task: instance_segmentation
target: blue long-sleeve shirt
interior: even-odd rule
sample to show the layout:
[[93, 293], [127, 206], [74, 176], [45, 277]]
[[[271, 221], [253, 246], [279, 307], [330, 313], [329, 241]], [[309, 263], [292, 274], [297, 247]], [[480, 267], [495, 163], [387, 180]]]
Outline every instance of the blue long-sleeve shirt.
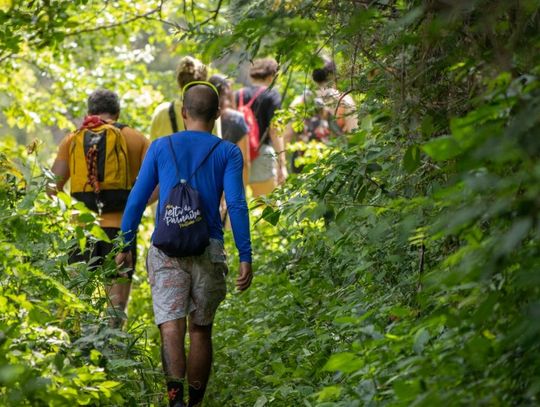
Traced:
[[[240, 261], [251, 262], [251, 247], [248, 211], [242, 177], [243, 161], [240, 149], [235, 145], [227, 141], [223, 141], [212, 153], [204, 164], [191, 179], [189, 184], [199, 192], [203, 208], [203, 215], [208, 225], [210, 238], [223, 240], [223, 230], [219, 209], [221, 197], [224, 192], [236, 246], [239, 252]], [[122, 220], [121, 228], [126, 242], [131, 242], [137, 230], [147, 203], [155, 187], [159, 184], [159, 204], [156, 219], [162, 213], [167, 198], [172, 188], [179, 182], [168, 138], [164, 137], [152, 142], [145, 157], [133, 188], [129, 196]], [[188, 179], [219, 138], [209, 133], [198, 131], [184, 131], [172, 135], [171, 139], [181, 178]]]

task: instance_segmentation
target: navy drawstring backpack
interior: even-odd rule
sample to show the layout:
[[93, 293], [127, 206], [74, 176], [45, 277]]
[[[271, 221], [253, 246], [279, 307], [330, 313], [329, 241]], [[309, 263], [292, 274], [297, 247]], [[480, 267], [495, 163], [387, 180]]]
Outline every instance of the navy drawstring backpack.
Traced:
[[168, 140], [176, 170], [177, 179], [181, 180], [173, 187], [166, 200], [163, 213], [158, 215], [158, 223], [153, 238], [153, 245], [170, 257], [185, 257], [202, 255], [209, 244], [209, 233], [207, 224], [203, 216], [203, 209], [198, 191], [191, 187], [189, 183], [194, 175], [204, 164], [222, 140], [213, 145], [209, 152], [188, 179], [180, 179], [179, 168], [170, 135]]

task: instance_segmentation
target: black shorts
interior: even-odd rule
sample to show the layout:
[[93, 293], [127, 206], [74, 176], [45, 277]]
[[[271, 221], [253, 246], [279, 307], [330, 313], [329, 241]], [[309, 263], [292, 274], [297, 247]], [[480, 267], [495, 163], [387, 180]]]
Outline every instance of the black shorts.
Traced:
[[[68, 261], [69, 263], [82, 262], [88, 262], [94, 257], [98, 259], [92, 263], [92, 267], [97, 267], [102, 265], [105, 258], [114, 248], [112, 241], [114, 239], [120, 234], [120, 228], [102, 227], [103, 230], [111, 241], [112, 242], [98, 241], [92, 246], [88, 248], [82, 253], [78, 247], [74, 252], [71, 253]], [[137, 257], [136, 243], [131, 250], [133, 261], [133, 268], [127, 272], [127, 277], [131, 280], [135, 268]], [[123, 277], [118, 274], [116, 276], [112, 276], [112, 278], [116, 278]]]

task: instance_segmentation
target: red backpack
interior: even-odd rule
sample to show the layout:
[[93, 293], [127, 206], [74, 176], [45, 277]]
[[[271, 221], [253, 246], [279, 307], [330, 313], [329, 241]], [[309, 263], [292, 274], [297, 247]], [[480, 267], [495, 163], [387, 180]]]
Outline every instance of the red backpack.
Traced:
[[266, 87], [260, 87], [256, 92], [252, 98], [245, 105], [244, 100], [244, 89], [240, 89], [239, 93], [239, 97], [238, 110], [242, 113], [247, 124], [249, 129], [248, 137], [249, 139], [250, 161], [255, 160], [259, 154], [260, 142], [260, 131], [256, 117], [251, 107], [258, 96], [262, 94], [266, 89]]

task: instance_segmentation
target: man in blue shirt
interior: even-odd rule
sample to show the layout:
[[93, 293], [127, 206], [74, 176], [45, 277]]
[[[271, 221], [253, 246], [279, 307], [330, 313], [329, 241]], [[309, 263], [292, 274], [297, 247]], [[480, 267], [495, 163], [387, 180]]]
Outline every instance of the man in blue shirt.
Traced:
[[[223, 232], [219, 209], [221, 197], [224, 191], [234, 237], [240, 259], [240, 270], [236, 285], [238, 290], [243, 291], [250, 286], [252, 277], [249, 221], [242, 177], [243, 161], [240, 149], [230, 142], [222, 141], [190, 180], [190, 185], [198, 191], [202, 202], [203, 215], [209, 227], [210, 243], [203, 255], [179, 258], [170, 257], [154, 246], [149, 249], [147, 264], [155, 318], [161, 332], [163, 369], [166, 375], [170, 406], [178, 407], [183, 406], [183, 382], [186, 372], [189, 386], [189, 406], [199, 405], [202, 401], [211, 369], [212, 357], [211, 328], [216, 309], [226, 294], [225, 276], [227, 269], [223, 244]], [[178, 182], [174, 160], [176, 156], [180, 177], [188, 179], [220, 139], [210, 133], [219, 114], [219, 98], [212, 85], [199, 84], [189, 87], [184, 94], [182, 116], [187, 130], [171, 135], [173, 154], [168, 136], [153, 141], [144, 160], [136, 182], [130, 194], [123, 217], [121, 228], [128, 246], [116, 259], [117, 264], [129, 266], [131, 262], [129, 249], [147, 203], [155, 187], [159, 184], [159, 202], [157, 220], [164, 211], [165, 202], [171, 190]], [[184, 345], [186, 325], [189, 325], [190, 346], [187, 364]], [[185, 320], [189, 314], [189, 324]]]

